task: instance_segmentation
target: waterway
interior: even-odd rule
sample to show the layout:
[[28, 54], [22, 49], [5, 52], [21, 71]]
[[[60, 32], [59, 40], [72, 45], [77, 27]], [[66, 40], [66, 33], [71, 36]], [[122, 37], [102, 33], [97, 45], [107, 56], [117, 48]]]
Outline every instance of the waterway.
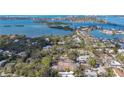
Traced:
[[[38, 37], [44, 35], [69, 35], [74, 32], [71, 31], [67, 31], [62, 29], [49, 28], [46, 24], [39, 23], [35, 23], [31, 20], [0, 20], [0, 35], [8, 35], [12, 34], [25, 35], [29, 37]], [[89, 22], [91, 21], [83, 22], [74, 22], [67, 20], [61, 20], [55, 22], [58, 22], [69, 23], [69, 26], [72, 28], [89, 27], [95, 26], [100, 27], [104, 29], [108, 29], [123, 30], [124, 32], [124, 17], [120, 16], [97, 16], [97, 18], [103, 19], [108, 21], [109, 22], [110, 22], [114, 24], [106, 24], [95, 22]], [[105, 34], [98, 30], [95, 30], [91, 32], [91, 35], [97, 38], [108, 39], [120, 39], [124, 38], [124, 35], [119, 34], [117, 35], [109, 35]], [[66, 15], [62, 16], [60, 15], [48, 16], [50, 15], [39, 16], [33, 16], [29, 15], [31, 16], [17, 16], [20, 17], [25, 17], [42, 18], [55, 18], [55, 17], [59, 18], [66, 17], [70, 17]], [[17, 17], [15, 16], [9, 16], [12, 17]], [[21, 26], [16, 26], [18, 25], [23, 25]], [[80, 17], [81, 17], [81, 15], [79, 16]], [[86, 16], [82, 16], [83, 17], [84, 17]], [[116, 24], [118, 25], [115, 25]]]
[[[12, 34], [25, 35], [28, 37], [38, 37], [44, 35], [68, 35], [72, 33], [72, 31], [68, 31], [61, 29], [56, 29], [50, 28], [45, 24], [43, 24], [33, 23], [32, 20], [0, 20], [0, 35], [10, 35]], [[18, 25], [23, 25], [21, 26], [16, 26]]]

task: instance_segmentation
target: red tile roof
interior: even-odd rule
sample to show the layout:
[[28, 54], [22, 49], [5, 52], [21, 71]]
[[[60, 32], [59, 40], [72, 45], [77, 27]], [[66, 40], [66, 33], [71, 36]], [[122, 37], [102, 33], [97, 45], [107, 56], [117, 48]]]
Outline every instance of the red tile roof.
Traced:
[[114, 70], [116, 75], [122, 77], [124, 77], [124, 72], [121, 70], [117, 68], [113, 68], [113, 70]]

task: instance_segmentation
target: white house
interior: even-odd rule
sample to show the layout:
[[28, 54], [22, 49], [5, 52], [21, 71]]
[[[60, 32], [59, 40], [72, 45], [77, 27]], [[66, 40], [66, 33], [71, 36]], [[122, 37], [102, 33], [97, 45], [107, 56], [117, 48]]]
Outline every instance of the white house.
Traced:
[[82, 63], [86, 63], [87, 59], [88, 61], [89, 55], [82, 55], [84, 56], [79, 56], [77, 59], [78, 62]]
[[97, 77], [97, 73], [94, 71], [87, 69], [89, 70], [85, 70], [85, 76], [88, 77]]
[[124, 55], [124, 49], [118, 49], [118, 53], [123, 53]]
[[81, 43], [81, 41], [79, 37], [75, 37], [74, 40], [76, 43]]
[[65, 43], [65, 41], [62, 41], [57, 43], [60, 45], [64, 45]]
[[109, 67], [113, 67], [120, 68], [122, 65], [118, 62], [114, 60], [110, 62]]
[[9, 51], [7, 50], [2, 53], [5, 55], [12, 56], [12, 53]]
[[45, 38], [45, 41], [49, 42], [51, 40], [49, 38]]
[[52, 48], [52, 46], [50, 45], [48, 45], [42, 48], [45, 50], [48, 50]]
[[16, 39], [14, 41], [15, 43], [19, 41], [20, 40]]
[[110, 53], [114, 53], [114, 50], [109, 48], [104, 49], [106, 50], [106, 52]]
[[17, 54], [18, 56], [22, 57], [26, 57], [27, 56], [26, 52], [21, 52]]
[[97, 71], [99, 75], [107, 74], [106, 73], [106, 71], [104, 67], [103, 67], [96, 68], [99, 70]]
[[73, 71], [67, 72], [68, 71], [64, 72], [59, 72], [59, 74], [63, 77], [74, 77], [74, 74], [73, 76], [74, 72]]

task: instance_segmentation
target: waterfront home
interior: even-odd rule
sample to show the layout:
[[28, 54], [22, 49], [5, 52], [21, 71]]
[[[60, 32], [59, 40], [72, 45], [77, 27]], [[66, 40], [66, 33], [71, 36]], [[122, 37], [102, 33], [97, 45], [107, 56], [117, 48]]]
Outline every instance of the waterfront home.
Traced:
[[101, 42], [105, 42], [104, 43], [109, 41], [105, 38], [101, 40], [103, 41]]
[[89, 27], [85, 27], [81, 28], [82, 31], [86, 31], [89, 30]]
[[15, 39], [17, 36], [18, 35], [10, 35], [10, 39]]
[[74, 77], [74, 74], [73, 76], [74, 72], [72, 71], [68, 71], [70, 72], [65, 71], [67, 72], [59, 72], [59, 75], [63, 77]]

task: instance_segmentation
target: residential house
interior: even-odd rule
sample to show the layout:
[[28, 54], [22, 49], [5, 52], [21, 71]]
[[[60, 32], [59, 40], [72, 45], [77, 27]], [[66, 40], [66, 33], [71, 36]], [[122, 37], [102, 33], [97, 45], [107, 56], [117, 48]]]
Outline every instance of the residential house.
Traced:
[[73, 76], [74, 72], [72, 71], [68, 71], [70, 72], [65, 71], [67, 72], [59, 72], [59, 75], [63, 77], [74, 77], [74, 74]]
[[89, 57], [89, 55], [82, 55], [77, 58], [77, 62], [82, 63], [86, 63]]
[[106, 75], [106, 71], [104, 67], [100, 66], [100, 67], [96, 69], [98, 69], [97, 73], [99, 74], [97, 75], [104, 76]]
[[17, 39], [14, 40], [15, 44], [16, 43], [20, 41]]
[[7, 50], [3, 52], [3, 54], [8, 56], [12, 56], [12, 53], [9, 51]]
[[25, 52], [21, 52], [17, 54], [19, 57], [26, 57], [27, 55], [27, 53]]
[[105, 51], [108, 53], [114, 53], [114, 50], [110, 48], [106, 48]]
[[122, 67], [121, 63], [117, 62], [119, 61], [114, 60], [110, 62], [109, 67], [117, 68], [121, 68]]
[[79, 37], [75, 37], [73, 40], [77, 43], [81, 43], [82, 42], [80, 38]]
[[124, 49], [118, 49], [118, 53], [124, 54]]
[[48, 50], [52, 48], [52, 46], [50, 45], [46, 45], [48, 46], [43, 47], [43, 50]]
[[66, 56], [61, 56], [57, 65], [57, 70], [60, 71], [64, 71], [71, 70], [72, 71], [76, 69], [76, 65], [74, 64], [72, 60], [71, 60]]
[[65, 41], [61, 41], [57, 43], [60, 45], [64, 45], [65, 43]]
[[49, 42], [51, 40], [49, 38], [45, 38], [45, 41]]
[[86, 70], [85, 71], [85, 76], [88, 77], [97, 77], [97, 75], [96, 71], [93, 71], [89, 69], [88, 69]]

